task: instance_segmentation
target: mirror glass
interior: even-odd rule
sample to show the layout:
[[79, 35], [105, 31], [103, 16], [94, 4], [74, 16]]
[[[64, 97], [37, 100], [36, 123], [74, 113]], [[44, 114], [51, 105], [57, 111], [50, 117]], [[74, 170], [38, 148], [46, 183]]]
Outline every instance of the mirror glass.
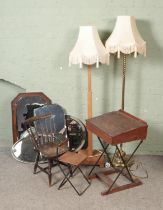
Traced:
[[35, 162], [36, 154], [36, 152], [34, 151], [32, 142], [30, 141], [28, 131], [24, 131], [21, 136], [20, 140], [17, 141], [12, 147], [11, 152], [14, 158], [19, 161], [24, 162]]

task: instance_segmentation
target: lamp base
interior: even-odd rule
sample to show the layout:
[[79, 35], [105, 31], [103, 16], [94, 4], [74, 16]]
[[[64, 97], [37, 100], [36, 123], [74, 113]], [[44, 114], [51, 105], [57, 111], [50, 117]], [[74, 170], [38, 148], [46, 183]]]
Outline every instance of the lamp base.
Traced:
[[[124, 164], [121, 158], [119, 153], [117, 152], [119, 151], [116, 151], [112, 159], [112, 163], [114, 167], [124, 167]], [[121, 155], [125, 162], [127, 162], [129, 157], [120, 147], [120, 151]], [[130, 167], [135, 164], [135, 162], [133, 158], [131, 158], [131, 159], [127, 164], [128, 167]]]
[[[93, 150], [92, 154], [90, 156], [89, 154], [87, 158], [83, 163], [83, 165], [91, 165], [91, 166], [95, 164], [99, 158], [102, 152], [102, 151], [97, 150]], [[105, 165], [105, 163], [104, 154], [100, 159], [97, 164], [97, 166], [102, 167], [106, 166]], [[87, 151], [86, 150], [82, 150], [79, 152], [87, 154]]]

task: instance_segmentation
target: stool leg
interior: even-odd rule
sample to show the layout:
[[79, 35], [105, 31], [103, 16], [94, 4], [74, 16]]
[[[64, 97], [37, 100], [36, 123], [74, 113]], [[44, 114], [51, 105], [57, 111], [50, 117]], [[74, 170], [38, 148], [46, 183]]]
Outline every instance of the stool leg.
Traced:
[[79, 166], [78, 168], [79, 170], [87, 182], [89, 185], [90, 183], [90, 182], [83, 172]]
[[[59, 163], [59, 168], [60, 168], [65, 177], [65, 178], [62, 182], [58, 188], [59, 189], [68, 181], [73, 188], [77, 193], [79, 195], [81, 195], [72, 183], [69, 179], [71, 175], [70, 173], [66, 174], [60, 165]], [[73, 171], [73, 173], [77, 170], [77, 166]], [[66, 181], [65, 182], [65, 180], [66, 180]], [[63, 183], [63, 181], [64, 181], [64, 182]]]
[[69, 164], [68, 167], [71, 178], [73, 175], [72, 166]]
[[[67, 178], [69, 178], [73, 176], [73, 172], [71, 167], [71, 173], [69, 170], [69, 173], [65, 176], [68, 176], [64, 178], [58, 188], [59, 189], [68, 181]], [[63, 169], [62, 168], [62, 170], [63, 170]]]
[[[62, 169], [60, 165], [59, 166], [60, 168], [65, 177], [61, 183], [58, 188], [59, 189], [68, 181], [73, 188], [77, 193], [79, 196], [83, 194], [88, 188], [90, 185], [90, 183], [88, 179], [83, 172], [79, 166], [76, 166], [72, 172], [72, 175], [71, 172], [68, 172], [68, 174], [65, 173], [63, 169]], [[70, 177], [74, 174], [77, 169], [79, 169], [79, 170], [83, 176], [86, 181], [87, 181], [88, 185], [82, 192], [79, 192], [75, 187], [70, 180]]]

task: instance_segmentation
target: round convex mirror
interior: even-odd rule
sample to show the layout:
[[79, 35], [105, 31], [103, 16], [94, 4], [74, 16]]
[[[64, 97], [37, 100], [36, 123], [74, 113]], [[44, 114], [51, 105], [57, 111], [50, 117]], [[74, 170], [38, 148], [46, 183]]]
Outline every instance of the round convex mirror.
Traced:
[[86, 149], [88, 145], [88, 137], [87, 130], [84, 124], [78, 118], [68, 115], [66, 115], [67, 135], [68, 133], [69, 142], [69, 146], [71, 151], [79, 151], [81, 149]]

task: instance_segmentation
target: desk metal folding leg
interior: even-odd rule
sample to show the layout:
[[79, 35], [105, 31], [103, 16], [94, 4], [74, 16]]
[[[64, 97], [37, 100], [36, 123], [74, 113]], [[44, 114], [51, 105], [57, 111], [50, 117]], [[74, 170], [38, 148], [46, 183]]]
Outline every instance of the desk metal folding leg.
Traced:
[[[140, 119], [124, 111], [120, 110], [118, 111], [112, 112], [87, 120], [86, 123], [87, 128], [98, 137], [98, 139], [103, 149], [103, 152], [91, 170], [89, 174], [89, 178], [97, 178], [107, 185], [107, 189], [100, 194], [105, 195], [120, 191], [134, 187], [143, 184], [138, 178], [134, 178], [131, 173], [130, 168], [129, 170], [128, 164], [131, 159], [142, 143], [145, 139], [147, 134], [147, 123]], [[110, 170], [103, 172], [97, 173], [93, 176], [91, 175], [95, 167], [100, 159], [105, 152], [108, 161], [113, 169], [114, 170]], [[139, 141], [138, 145], [135, 148], [131, 154], [128, 158], [128, 160], [124, 160], [118, 145], [124, 143], [130, 142], [133, 141]], [[124, 166], [120, 168], [114, 166], [110, 157], [107, 150], [110, 145], [115, 147]], [[100, 176], [101, 173], [105, 176], [117, 173], [117, 175], [110, 184]], [[117, 181], [121, 175], [125, 176], [131, 183], [129, 183], [118, 186]]]

